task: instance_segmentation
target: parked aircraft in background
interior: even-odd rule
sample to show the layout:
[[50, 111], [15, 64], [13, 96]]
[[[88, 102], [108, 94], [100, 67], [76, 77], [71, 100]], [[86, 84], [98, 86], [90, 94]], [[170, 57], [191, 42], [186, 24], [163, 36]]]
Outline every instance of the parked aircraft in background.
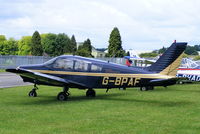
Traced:
[[142, 67], [146, 67], [151, 65], [151, 64], [156, 62], [156, 60], [150, 59], [152, 60], [148, 59], [142, 58], [138, 56], [131, 56], [133, 57], [129, 56], [124, 56], [124, 57], [126, 60], [126, 64], [127, 66]]
[[[187, 80], [194, 81], [200, 81], [200, 66], [195, 62], [187, 58], [184, 58], [182, 61], [182, 63], [179, 69], [178, 68], [177, 77], [185, 77], [189, 79]], [[180, 81], [180, 83], [189, 82], [187, 81], [183, 80], [185, 81]]]
[[71, 88], [87, 89], [86, 96], [90, 97], [94, 97], [96, 94], [94, 88], [106, 88], [108, 92], [108, 90], [112, 88], [140, 87], [141, 90], [152, 90], [156, 86], [167, 86], [175, 84], [178, 78], [176, 78], [176, 74], [182, 58], [183, 53], [186, 47], [187, 43], [173, 43], [163, 55], [154, 63], [150, 66], [141, 68], [135, 67], [129, 67], [122, 65], [111, 63], [95, 59], [90, 58], [86, 58], [78, 56], [67, 56], [65, 55], [57, 57], [43, 64], [39, 65], [33, 65], [25, 66], [27, 65], [20, 66], [15, 69], [8, 69], [5, 71], [19, 74], [24, 82], [30, 82], [34, 83], [34, 88], [29, 92], [29, 96], [36, 97], [37, 95], [37, 85], [42, 85], [57, 86], [63, 87], [63, 91], [57, 95], [57, 99], [62, 101], [67, 99], [69, 95], [68, 91], [70, 87]]

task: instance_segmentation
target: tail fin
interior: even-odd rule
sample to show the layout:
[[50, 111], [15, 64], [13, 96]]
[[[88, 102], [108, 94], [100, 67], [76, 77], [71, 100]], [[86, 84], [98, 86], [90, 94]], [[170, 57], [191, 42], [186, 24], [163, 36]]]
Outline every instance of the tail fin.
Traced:
[[149, 67], [147, 67], [147, 70], [158, 73], [164, 75], [166, 75], [175, 76], [177, 72], [177, 70], [180, 65], [185, 48], [186, 50], [187, 43], [183, 43], [185, 42], [181, 43], [173, 43], [165, 52], [156, 62]]

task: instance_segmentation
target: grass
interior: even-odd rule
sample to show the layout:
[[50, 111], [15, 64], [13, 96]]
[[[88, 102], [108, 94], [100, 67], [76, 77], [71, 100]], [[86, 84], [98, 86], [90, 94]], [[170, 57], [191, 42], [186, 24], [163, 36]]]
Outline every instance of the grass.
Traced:
[[2, 72], [6, 72], [5, 71], [4, 69], [0, 69], [0, 73]]
[[32, 87], [30, 86], [0, 89], [0, 133], [3, 134], [49, 134], [49, 133], [54, 134], [66, 133], [73, 134], [122, 134], [132, 133], [137, 134], [195, 134], [200, 133], [200, 85], [196, 84], [189, 85], [177, 85], [166, 88], [160, 87], [157, 88], [153, 91], [142, 92], [136, 89], [127, 89], [126, 91], [122, 91], [115, 89], [111, 89], [109, 93], [105, 93], [105, 90], [96, 90], [97, 96], [96, 98], [85, 98], [85, 91], [72, 89], [71, 92], [71, 96], [67, 102], [60, 102], [56, 100], [57, 93], [61, 91], [61, 88], [42, 86], [39, 87], [38, 93], [38, 97], [32, 98], [27, 97], [27, 94]]

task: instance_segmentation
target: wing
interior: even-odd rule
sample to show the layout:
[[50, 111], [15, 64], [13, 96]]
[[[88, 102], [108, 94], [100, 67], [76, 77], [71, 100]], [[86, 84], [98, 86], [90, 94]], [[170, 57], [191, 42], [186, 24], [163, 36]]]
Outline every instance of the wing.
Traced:
[[80, 83], [73, 81], [64, 79], [60, 77], [55, 76], [47, 74], [40, 73], [38, 72], [34, 72], [29, 70], [23, 69], [19, 69], [20, 68], [16, 69], [6, 69], [7, 72], [10, 72], [15, 73], [20, 75], [24, 81], [25, 82], [30, 82], [40, 84], [55, 86], [66, 86], [80, 88], [88, 88], [87, 86], [81, 83]]

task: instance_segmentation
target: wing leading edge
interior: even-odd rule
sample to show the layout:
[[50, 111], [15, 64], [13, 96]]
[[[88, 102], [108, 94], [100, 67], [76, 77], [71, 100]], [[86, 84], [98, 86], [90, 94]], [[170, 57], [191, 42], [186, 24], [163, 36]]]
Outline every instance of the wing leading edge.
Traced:
[[31, 82], [35, 83], [36, 82], [38, 84], [42, 84], [54, 86], [61, 86], [61, 87], [65, 86], [74, 87], [83, 88], [87, 88], [87, 86], [83, 84], [79, 83], [69, 80], [68, 80], [58, 77], [47, 74], [45, 74], [38, 72], [34, 72], [30, 70], [22, 69], [16, 68], [18, 69], [6, 69], [7, 72], [15, 73], [20, 75], [24, 81], [25, 82]]

